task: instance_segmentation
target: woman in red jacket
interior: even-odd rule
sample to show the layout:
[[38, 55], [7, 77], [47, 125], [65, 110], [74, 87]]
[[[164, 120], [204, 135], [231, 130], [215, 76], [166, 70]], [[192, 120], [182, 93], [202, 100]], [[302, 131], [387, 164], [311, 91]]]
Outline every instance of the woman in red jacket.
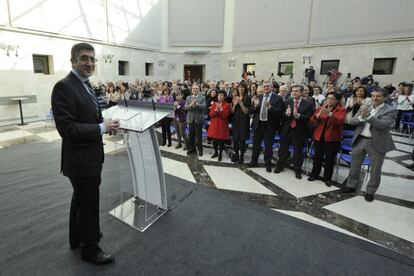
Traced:
[[332, 177], [335, 158], [340, 148], [342, 137], [343, 126], [346, 118], [346, 109], [339, 105], [341, 98], [341, 94], [333, 92], [329, 92], [326, 97], [326, 102], [316, 110], [309, 122], [315, 126], [313, 134], [315, 155], [311, 174], [308, 179], [308, 181], [313, 181], [317, 179], [321, 171], [323, 160], [325, 164], [324, 173], [324, 179], [326, 186], [330, 187], [332, 183], [331, 179]]
[[225, 141], [229, 140], [229, 132], [228, 119], [231, 111], [230, 104], [225, 101], [225, 92], [221, 90], [218, 94], [218, 101], [213, 104], [210, 110], [209, 117], [210, 115], [210, 125], [208, 129], [208, 137], [212, 138], [213, 142], [214, 154], [210, 157], [215, 159], [218, 155], [218, 161], [222, 161], [222, 154], [224, 146]]

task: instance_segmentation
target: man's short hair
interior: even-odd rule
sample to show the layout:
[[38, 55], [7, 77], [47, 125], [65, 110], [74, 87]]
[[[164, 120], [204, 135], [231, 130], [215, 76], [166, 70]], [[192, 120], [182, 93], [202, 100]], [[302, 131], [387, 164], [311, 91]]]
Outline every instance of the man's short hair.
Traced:
[[77, 58], [80, 52], [80, 51], [84, 50], [91, 51], [95, 51], [93, 46], [87, 43], [78, 43], [74, 45], [73, 44], [71, 51], [71, 59], [73, 59], [73, 60]]
[[370, 93], [378, 92], [382, 93], [383, 97], [387, 97], [388, 95], [388, 91], [380, 87], [374, 87], [373, 91]]
[[291, 87], [291, 91], [293, 91], [293, 88], [299, 88], [299, 90], [302, 94], [304, 92], [304, 88], [303, 85], [294, 85]]

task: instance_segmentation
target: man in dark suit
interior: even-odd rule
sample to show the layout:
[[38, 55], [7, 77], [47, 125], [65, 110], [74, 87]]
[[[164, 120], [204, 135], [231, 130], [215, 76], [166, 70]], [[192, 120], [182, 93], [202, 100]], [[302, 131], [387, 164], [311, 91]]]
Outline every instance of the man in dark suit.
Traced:
[[86, 43], [79, 43], [72, 46], [71, 57], [72, 71], [54, 86], [52, 94], [52, 108], [57, 129], [62, 139], [61, 172], [69, 178], [74, 190], [71, 201], [69, 239], [71, 249], [81, 248], [82, 260], [98, 264], [112, 263], [115, 257], [102, 251], [98, 244], [101, 237], [99, 222], [99, 186], [101, 182], [101, 173], [104, 156], [102, 136], [105, 132], [110, 132], [118, 128], [118, 120], [103, 120], [99, 106], [89, 81], [89, 77], [93, 74], [95, 67], [95, 52], [93, 47]]
[[307, 101], [302, 98], [304, 90], [303, 85], [294, 85], [292, 87], [291, 98], [286, 101], [286, 110], [283, 114], [284, 121], [282, 126], [281, 135], [281, 143], [279, 151], [279, 162], [278, 162], [274, 172], [279, 174], [284, 168], [286, 159], [288, 158], [289, 153], [288, 149], [290, 144], [293, 144], [293, 164], [296, 178], [301, 179], [302, 166], [303, 162], [303, 149], [307, 137], [309, 137], [309, 120], [314, 112], [313, 104], [311, 102]]
[[188, 141], [188, 149], [187, 154], [191, 154], [196, 153], [196, 146], [200, 157], [203, 155], [202, 138], [202, 129], [204, 122], [204, 115], [206, 111], [206, 98], [200, 91], [200, 87], [196, 82], [192, 86], [192, 94], [186, 98], [186, 102], [184, 106], [184, 110], [187, 111], [186, 121], [189, 127]]
[[260, 153], [261, 143], [264, 140], [265, 149], [264, 156], [266, 171], [271, 173], [271, 162], [275, 132], [280, 129], [281, 118], [284, 107], [283, 99], [276, 94], [271, 92], [271, 83], [268, 81], [263, 82], [264, 94], [258, 97], [254, 97], [253, 104], [249, 111], [253, 116], [252, 128], [254, 132], [253, 145], [253, 151], [251, 160], [248, 167], [253, 167], [257, 166], [258, 158]]

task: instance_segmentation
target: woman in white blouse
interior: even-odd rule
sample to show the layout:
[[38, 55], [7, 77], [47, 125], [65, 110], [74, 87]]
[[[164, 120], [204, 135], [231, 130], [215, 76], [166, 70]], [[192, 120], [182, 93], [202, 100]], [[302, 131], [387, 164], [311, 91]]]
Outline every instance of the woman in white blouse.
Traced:
[[395, 129], [399, 130], [401, 118], [404, 112], [405, 113], [413, 113], [414, 95], [412, 95], [412, 87], [408, 86], [406, 86], [403, 91], [403, 93], [398, 96], [397, 104], [398, 102], [397, 108], [398, 112], [397, 117], [395, 124]]
[[[345, 107], [347, 111], [347, 118], [351, 118], [357, 113], [360, 108], [360, 107], [364, 105], [370, 107], [372, 104], [372, 100], [368, 96], [368, 92], [366, 87], [364, 86], [358, 86], [355, 90], [352, 96], [348, 98], [346, 102]], [[349, 130], [354, 130], [357, 126], [353, 126], [346, 124], [345, 123], [344, 128], [344, 129]]]

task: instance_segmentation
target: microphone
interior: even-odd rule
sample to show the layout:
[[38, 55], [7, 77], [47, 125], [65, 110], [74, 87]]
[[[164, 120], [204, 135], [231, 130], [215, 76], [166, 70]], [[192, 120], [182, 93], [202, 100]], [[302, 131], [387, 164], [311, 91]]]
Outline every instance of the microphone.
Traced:
[[128, 104], [125, 96], [125, 93], [123, 99], [124, 97], [124, 101], [126, 108], [128, 108]]

